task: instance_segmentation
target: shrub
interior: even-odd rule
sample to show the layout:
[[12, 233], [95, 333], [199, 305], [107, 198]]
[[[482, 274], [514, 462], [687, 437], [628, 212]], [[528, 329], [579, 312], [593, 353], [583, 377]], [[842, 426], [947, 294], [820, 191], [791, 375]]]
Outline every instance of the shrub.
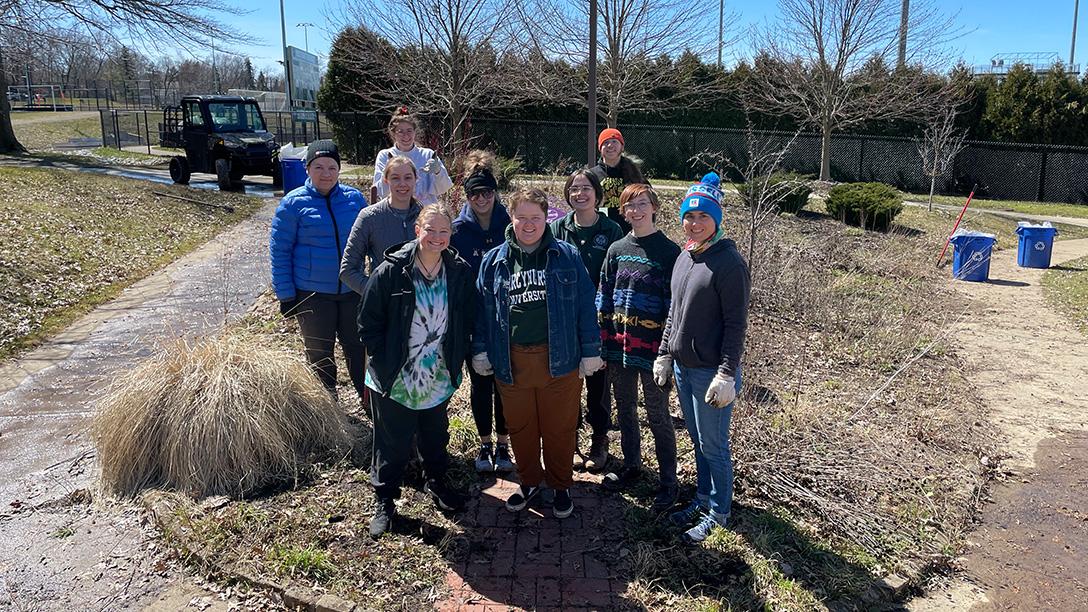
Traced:
[[[766, 179], [754, 184], [764, 186], [769, 199], [775, 200], [781, 212], [797, 214], [807, 203], [812, 190], [809, 184], [811, 176], [790, 172], [776, 172]], [[738, 185], [738, 190], [744, 199], [750, 203], [757, 199], [758, 194], [752, 194], [753, 184], [747, 183]]]
[[146, 487], [172, 489], [197, 497], [224, 495], [240, 498], [271, 485], [295, 479], [311, 454], [349, 450], [351, 442], [345, 419], [334, 400], [302, 360], [283, 349], [269, 347], [242, 334], [224, 334], [191, 343], [180, 341], [153, 356], [115, 382], [100, 404], [92, 428], [102, 470], [102, 484], [107, 492], [130, 497]]
[[847, 224], [880, 231], [887, 231], [893, 219], [903, 210], [902, 197], [896, 189], [881, 183], [852, 183], [834, 186], [829, 193], [825, 204], [829, 214]]

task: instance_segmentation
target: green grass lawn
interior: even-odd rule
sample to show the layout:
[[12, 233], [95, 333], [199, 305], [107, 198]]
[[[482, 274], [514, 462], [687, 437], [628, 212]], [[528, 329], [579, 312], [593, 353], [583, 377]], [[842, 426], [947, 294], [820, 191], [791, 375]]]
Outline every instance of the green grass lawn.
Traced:
[[[1028, 214], [1082, 218], [1088, 218], [1088, 205], [1041, 202], [994, 200], [980, 199], [976, 198], [971, 201], [971, 209], [983, 209], [1004, 211]], [[934, 196], [935, 203], [962, 207], [967, 197], [953, 196]], [[907, 194], [907, 198], [912, 201], [924, 203], [928, 201], [928, 195], [920, 194]]]
[[[129, 285], [203, 243], [224, 228], [248, 216], [260, 206], [260, 199], [237, 194], [202, 191], [197, 195], [188, 188], [56, 169], [0, 167], [0, 189], [5, 195], [0, 204], [0, 286], [5, 287], [5, 308], [0, 310], [0, 359], [9, 357], [67, 326], [77, 317], [113, 297]], [[236, 208], [234, 212], [153, 196], [152, 190], [169, 192]]]
[[1074, 325], [1084, 334], [1088, 334], [1088, 257], [1067, 262], [1051, 268], [1043, 275], [1042, 280], [1045, 295], [1048, 301], [1053, 306], [1073, 321]]
[[54, 145], [67, 142], [71, 138], [101, 138], [102, 134], [99, 113], [47, 113], [30, 112], [26, 113], [13, 113], [12, 122], [15, 135], [28, 150], [50, 150]]

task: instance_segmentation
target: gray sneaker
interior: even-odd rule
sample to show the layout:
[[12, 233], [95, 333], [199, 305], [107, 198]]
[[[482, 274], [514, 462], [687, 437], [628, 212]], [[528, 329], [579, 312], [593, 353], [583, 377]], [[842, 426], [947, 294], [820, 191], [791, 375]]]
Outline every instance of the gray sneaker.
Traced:
[[501, 473], [508, 473], [513, 471], [515, 467], [510, 454], [509, 447], [507, 444], [499, 443], [496, 447], [494, 458], [494, 470]]
[[681, 540], [688, 544], [696, 544], [704, 541], [710, 534], [715, 527], [722, 527], [724, 528], [728, 519], [728, 515], [724, 515], [713, 512], [707, 512], [696, 525], [681, 535]]
[[669, 515], [669, 521], [679, 528], [689, 524], [703, 513], [707, 511], [707, 507], [703, 506], [700, 500], [697, 498], [691, 501], [686, 507]]
[[491, 443], [483, 443], [475, 461], [475, 468], [478, 473], [488, 473], [493, 472], [496, 468], [494, 460], [494, 455]]

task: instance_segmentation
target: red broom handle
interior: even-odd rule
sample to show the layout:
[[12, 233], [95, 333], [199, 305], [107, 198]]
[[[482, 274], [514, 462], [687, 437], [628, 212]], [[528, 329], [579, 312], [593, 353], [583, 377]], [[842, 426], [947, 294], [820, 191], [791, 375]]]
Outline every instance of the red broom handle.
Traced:
[[937, 267], [939, 267], [948, 248], [952, 236], [958, 228], [967, 209], [973, 198], [977, 184], [972, 189], [962, 210], [957, 219], [937, 261]]

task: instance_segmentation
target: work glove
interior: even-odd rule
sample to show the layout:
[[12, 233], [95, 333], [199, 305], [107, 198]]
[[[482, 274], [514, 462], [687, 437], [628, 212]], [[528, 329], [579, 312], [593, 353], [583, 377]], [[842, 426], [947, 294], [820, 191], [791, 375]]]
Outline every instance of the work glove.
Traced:
[[437, 157], [433, 157], [427, 161], [421, 170], [423, 173], [427, 173], [435, 175], [439, 174], [440, 170], [442, 166], [441, 161]]
[[736, 396], [735, 381], [733, 377], [718, 373], [711, 381], [704, 399], [709, 404], [717, 408], [724, 408], [735, 400]]
[[280, 312], [282, 316], [294, 316], [297, 314], [294, 310], [297, 304], [297, 299], [292, 299], [279, 301]]
[[474, 355], [471, 361], [471, 365], [474, 371], [480, 376], [488, 376], [493, 375], [494, 371], [491, 363], [486, 352]]
[[579, 375], [581, 378], [585, 378], [604, 368], [605, 366], [604, 361], [599, 357], [587, 357], [581, 359], [579, 366]]
[[669, 378], [673, 371], [673, 359], [667, 355], [660, 355], [654, 360], [652, 368], [654, 380], [657, 385], [663, 387], [668, 384]]

